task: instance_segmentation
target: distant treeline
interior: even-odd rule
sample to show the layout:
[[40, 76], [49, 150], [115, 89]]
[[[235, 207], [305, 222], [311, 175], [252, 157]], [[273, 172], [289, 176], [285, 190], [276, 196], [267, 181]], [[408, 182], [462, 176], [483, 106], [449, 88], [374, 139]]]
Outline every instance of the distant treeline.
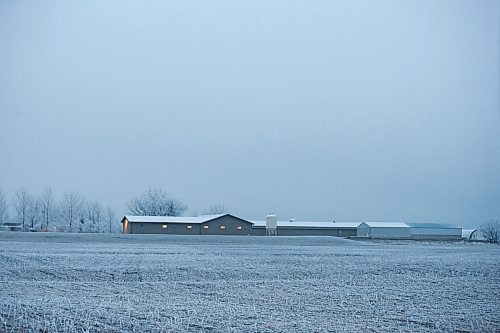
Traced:
[[114, 210], [110, 206], [106, 206], [99, 202], [90, 200], [81, 194], [76, 192], [66, 192], [57, 200], [54, 191], [50, 188], [48, 188], [39, 195], [33, 194], [24, 189], [15, 192], [11, 200], [8, 200], [5, 194], [0, 190], [0, 226], [4, 226], [5, 229], [27, 231], [51, 231], [66, 232], [111, 233], [120, 231], [120, 225]]
[[[117, 215], [111, 206], [95, 201], [89, 200], [82, 194], [74, 191], [66, 192], [59, 199], [51, 188], [47, 188], [41, 194], [35, 195], [24, 189], [18, 191], [9, 199], [0, 189], [0, 227], [7, 230], [36, 231], [76, 232], [87, 233], [112, 233], [121, 232], [121, 226]], [[131, 199], [127, 204], [127, 214], [157, 216], [181, 216], [187, 209], [187, 205], [180, 201], [172, 198], [160, 189], [149, 188], [139, 196]], [[203, 215], [226, 213], [225, 207], [220, 204], [215, 204], [206, 209], [201, 211]]]

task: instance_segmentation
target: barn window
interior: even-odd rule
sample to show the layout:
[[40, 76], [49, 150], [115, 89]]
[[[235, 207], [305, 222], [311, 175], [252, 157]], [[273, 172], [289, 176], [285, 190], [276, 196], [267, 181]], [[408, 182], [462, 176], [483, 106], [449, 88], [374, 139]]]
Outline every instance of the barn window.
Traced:
[[162, 224], [162, 228], [164, 229], [168, 229], [168, 225], [166, 224]]
[[220, 229], [224, 230], [225, 228], [226, 230], [226, 226], [224, 225], [220, 225]]
[[238, 225], [237, 228], [237, 230], [241, 230], [244, 228], [242, 226]]
[[203, 227], [204, 229], [208, 229], [210, 227], [208, 225], [204, 225]]
[[192, 229], [192, 225], [187, 225], [186, 228], [188, 229]]

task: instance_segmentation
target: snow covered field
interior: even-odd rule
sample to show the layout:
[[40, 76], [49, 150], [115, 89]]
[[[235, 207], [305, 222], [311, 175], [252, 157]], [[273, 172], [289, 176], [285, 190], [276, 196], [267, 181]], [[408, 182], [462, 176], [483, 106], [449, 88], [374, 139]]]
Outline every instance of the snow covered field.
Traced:
[[382, 243], [358, 242], [330, 237], [273, 237], [105, 235], [21, 233], [0, 233], [0, 332], [275, 332], [432, 332], [495, 332], [500, 330], [500, 247], [490, 244], [413, 242], [401, 243]]

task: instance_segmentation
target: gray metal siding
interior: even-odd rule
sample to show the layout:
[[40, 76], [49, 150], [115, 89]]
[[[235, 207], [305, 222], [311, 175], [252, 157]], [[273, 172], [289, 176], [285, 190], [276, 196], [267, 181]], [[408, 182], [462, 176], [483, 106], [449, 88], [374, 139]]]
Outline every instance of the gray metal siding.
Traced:
[[266, 228], [264, 227], [252, 227], [252, 235], [255, 236], [265, 236], [266, 234]]
[[[201, 224], [200, 229], [202, 235], [250, 235], [252, 230], [252, 223], [230, 216], [224, 216]], [[225, 229], [221, 229], [221, 226], [225, 226]], [[239, 226], [242, 229], [238, 229]], [[207, 228], [203, 227], [206, 226]]]
[[405, 227], [370, 227], [370, 236], [371, 238], [392, 239], [407, 239], [411, 238], [410, 232], [410, 228], [409, 227], [403, 228]]
[[369, 226], [363, 223], [357, 227], [357, 237], [367, 237], [367, 238], [371, 237], [371, 233], [370, 232], [371, 230]]
[[[290, 228], [278, 227], [277, 232], [278, 236], [324, 236], [347, 237], [351, 237], [356, 236], [357, 232], [357, 228], [314, 228], [298, 227]], [[257, 227], [252, 229], [252, 235], [259, 236], [266, 236], [266, 227]]]
[[[251, 231], [252, 223], [230, 216], [224, 216], [201, 224], [197, 223], [175, 223], [141, 222], [128, 222], [129, 233], [134, 234], [167, 234], [190, 235], [250, 235]], [[207, 229], [203, 228], [204, 224], [209, 227]], [[163, 224], [168, 227], [163, 228]], [[220, 228], [225, 225], [224, 229]], [[191, 225], [191, 229], [187, 227]], [[241, 226], [241, 230], [237, 228]]]
[[424, 238], [429, 237], [433, 238], [442, 239], [447, 237], [451, 239], [461, 238], [462, 234], [462, 228], [418, 228], [412, 227], [410, 231], [413, 238]]
[[279, 236], [330, 236], [343, 237], [356, 236], [356, 230], [336, 229], [331, 228], [327, 229], [315, 228], [288, 228], [286, 229], [278, 227], [277, 231]]
[[421, 240], [458, 240], [462, 239], [462, 235], [458, 236], [459, 235], [447, 235], [429, 234], [412, 234], [411, 237], [412, 239]]
[[[163, 223], [133, 223], [129, 222], [130, 233], [135, 234], [172, 234], [195, 235], [200, 235], [200, 224], [171, 223], [164, 223], [168, 226], [166, 230], [162, 227]], [[193, 227], [191, 229], [187, 229], [187, 225], [191, 225]]]

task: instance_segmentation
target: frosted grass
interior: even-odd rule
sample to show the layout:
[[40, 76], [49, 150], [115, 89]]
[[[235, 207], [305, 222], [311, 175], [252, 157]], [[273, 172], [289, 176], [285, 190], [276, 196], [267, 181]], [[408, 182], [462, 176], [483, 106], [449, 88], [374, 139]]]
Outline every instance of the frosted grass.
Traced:
[[169, 236], [49, 235], [0, 234], [0, 331], [9, 332], [357, 332], [494, 332], [500, 330], [500, 247], [487, 244], [414, 242], [400, 243], [361, 243], [330, 237], [245, 237], [205, 236], [195, 237]]

